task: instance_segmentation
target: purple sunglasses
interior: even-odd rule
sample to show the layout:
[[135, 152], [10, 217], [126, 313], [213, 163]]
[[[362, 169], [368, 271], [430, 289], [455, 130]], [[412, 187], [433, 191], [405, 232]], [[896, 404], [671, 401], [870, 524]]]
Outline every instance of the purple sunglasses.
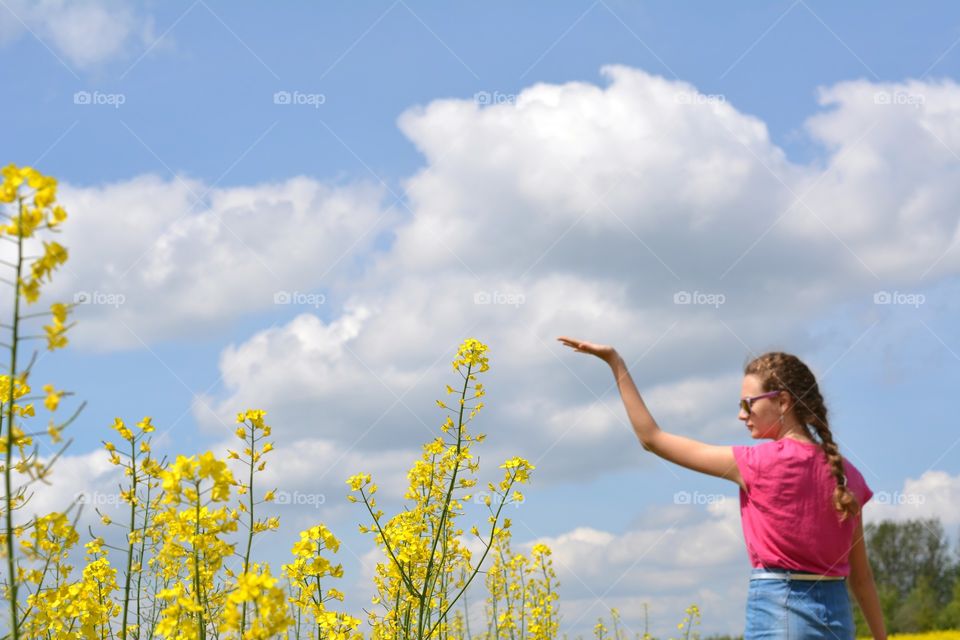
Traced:
[[752, 410], [752, 406], [753, 402], [759, 399], [774, 396], [782, 392], [780, 389], [755, 396], [742, 398], [740, 401], [740, 408], [749, 415]]

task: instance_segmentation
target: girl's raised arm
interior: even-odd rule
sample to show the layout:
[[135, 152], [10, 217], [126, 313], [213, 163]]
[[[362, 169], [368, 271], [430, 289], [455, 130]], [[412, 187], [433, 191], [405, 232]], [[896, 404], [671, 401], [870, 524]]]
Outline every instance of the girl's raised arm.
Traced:
[[605, 361], [611, 367], [633, 429], [644, 448], [667, 460], [695, 471], [730, 480], [746, 490], [732, 451], [732, 447], [712, 445], [664, 431], [658, 426], [646, 406], [636, 387], [623, 360], [613, 347], [559, 336], [562, 343], [578, 352], [591, 354]]

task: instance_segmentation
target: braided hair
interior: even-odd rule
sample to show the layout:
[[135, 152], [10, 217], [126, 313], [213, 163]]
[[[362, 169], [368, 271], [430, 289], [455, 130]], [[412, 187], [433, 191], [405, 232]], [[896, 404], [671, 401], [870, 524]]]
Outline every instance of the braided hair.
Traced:
[[[819, 444], [825, 454], [837, 484], [832, 497], [833, 506], [840, 515], [840, 522], [845, 521], [847, 517], [859, 513], [860, 506], [852, 491], [847, 486], [842, 457], [832, 435], [828, 421], [826, 408], [815, 377], [807, 365], [794, 355], [782, 352], [767, 352], [749, 361], [744, 370], [744, 375], [754, 375], [760, 379], [763, 391], [785, 390], [794, 400], [792, 408], [798, 420], [811, 440], [819, 440]], [[817, 438], [812, 437], [815, 431]]]

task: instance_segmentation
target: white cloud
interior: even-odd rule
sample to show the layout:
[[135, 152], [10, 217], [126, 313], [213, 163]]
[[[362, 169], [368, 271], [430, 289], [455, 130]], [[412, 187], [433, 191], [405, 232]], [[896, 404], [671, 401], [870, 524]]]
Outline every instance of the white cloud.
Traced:
[[[439, 100], [401, 115], [400, 126], [427, 158], [428, 168], [408, 180], [415, 217], [399, 234], [395, 250], [383, 263], [384, 271], [423, 272], [440, 268], [537, 276], [560, 269], [630, 283], [633, 292], [658, 302], [669, 290], [713, 287], [727, 293], [728, 303], [742, 309], [737, 293], [773, 294], [771, 282], [795, 292], [792, 300], [780, 297], [780, 316], [824, 306], [867, 285], [877, 288], [875, 276], [892, 282], [917, 281], [926, 269], [960, 237], [954, 202], [959, 188], [951, 178], [960, 136], [954, 129], [960, 90], [953, 82], [892, 84], [842, 83], [821, 90], [821, 105], [836, 107], [812, 117], [807, 124], [811, 135], [831, 151], [824, 166], [792, 164], [771, 140], [763, 123], [726, 102], [679, 104], [677, 98], [694, 88], [615, 64], [602, 69], [612, 83], [603, 89], [585, 83], [537, 84], [522, 91], [516, 103], [482, 108], [467, 100]], [[925, 95], [924, 107], [875, 104], [873, 95], [885, 91]], [[956, 273], [960, 255], [955, 251], [945, 256], [933, 274]]]
[[394, 214], [380, 209], [381, 189], [367, 184], [332, 186], [304, 177], [250, 187], [210, 188], [198, 181], [179, 177], [168, 181], [147, 174], [125, 182], [96, 187], [62, 187], [60, 200], [70, 215], [58, 240], [68, 248], [71, 257], [43, 294], [50, 299], [72, 301], [82, 293], [92, 302], [76, 308], [77, 325], [70, 333], [75, 345], [86, 350], [136, 348], [165, 339], [216, 335], [245, 312], [302, 308], [322, 309], [336, 304], [337, 287], [347, 280], [358, 256], [371, 251], [379, 233], [389, 226]]
[[707, 507], [674, 505], [664, 508], [672, 521], [646, 523], [621, 535], [616, 535], [589, 527], [580, 527], [558, 537], [541, 540], [553, 549], [555, 558], [579, 578], [606, 582], [608, 589], [633, 592], [647, 581], [646, 570], [678, 571], [671, 580], [655, 582], [664, 589], [686, 587], [696, 573], [684, 574], [685, 568], [696, 570], [733, 563], [745, 555], [739, 520], [739, 504], [736, 497], [720, 496]]
[[33, 494], [25, 511], [31, 514], [44, 514], [56, 511], [64, 511], [76, 498], [83, 505], [88, 518], [95, 519], [94, 508], [99, 508], [110, 515], [114, 515], [116, 509], [122, 507], [116, 487], [121, 475], [117, 467], [111, 464], [107, 452], [100, 450], [95, 450], [85, 454], [61, 456], [54, 464], [48, 483], [35, 483], [29, 491]]
[[[129, 506], [121, 500], [118, 488], [124, 481], [121, 469], [110, 462], [108, 455], [102, 448], [85, 453], [62, 455], [54, 462], [46, 482], [36, 482], [26, 488], [27, 503], [14, 514], [15, 522], [26, 523], [34, 517], [64, 511], [82, 537], [77, 554], [81, 554], [86, 531], [91, 527], [109, 543], [118, 545], [125, 535], [121, 527], [103, 525], [100, 520], [101, 514], [107, 516], [116, 522], [123, 522], [129, 515]], [[42, 461], [47, 464], [53, 451], [43, 448]], [[21, 486], [24, 479], [14, 474], [12, 480], [15, 486]], [[5, 494], [5, 490], [0, 486], [0, 494]]]
[[[320, 438], [312, 438], [290, 442], [277, 442], [276, 449], [267, 455], [268, 465], [257, 481], [264, 490], [277, 488], [276, 507], [297, 507], [302, 505], [308, 508], [322, 509], [326, 517], [339, 507], [348, 512], [351, 521], [364, 517], [364, 507], [347, 501], [346, 496], [350, 494], [347, 478], [357, 473], [375, 471], [374, 482], [378, 485], [377, 500], [401, 500], [408, 487], [407, 471], [421, 451], [415, 447], [391, 450], [373, 454], [346, 447], [337, 442]], [[225, 445], [235, 450], [240, 447], [238, 442]]]
[[[168, 182], [145, 176], [101, 188], [65, 189], [63, 198], [80, 229], [66, 225], [67, 237], [86, 241], [96, 232], [98, 242], [75, 242], [70, 267], [81, 276], [70, 286], [114, 290], [127, 296], [124, 306], [77, 327], [79, 343], [132, 347], [144, 342], [208, 330], [240, 313], [263, 309], [279, 288], [330, 289], [351, 297], [355, 307], [379, 307], [387, 320], [366, 322], [385, 357], [423, 364], [425, 322], [468, 327], [471, 318], [498, 325], [500, 342], [539, 361], [546, 357], [543, 345], [520, 328], [575, 330], [589, 325], [592, 336], [615, 340], [626, 352], [647, 349], [676, 320], [683, 320], [659, 346], [667, 354], [683, 343], [689, 348], [673, 358], [677, 370], [690, 370], [742, 350], [745, 335], [753, 346], [774, 339], [799, 339], [806, 322], [834, 304], [905, 280], [919, 285], [920, 270], [943, 254], [932, 274], [955, 273], [960, 254], [947, 251], [960, 226], [954, 208], [949, 153], [899, 154], [890, 151], [924, 131], [923, 145], [952, 144], [948, 115], [960, 93], [954, 84], [902, 86], [927, 98], [922, 109], [874, 104], [871, 95], [895, 86], [842, 83], [823, 90], [822, 105], [837, 107], [809, 119], [809, 132], [832, 151], [825, 168], [792, 164], [771, 140], [763, 123], [726, 102], [683, 101], [695, 88], [618, 65], [603, 67], [610, 86], [537, 84], [522, 91], [517, 104], [480, 108], [471, 100], [438, 100], [400, 115], [399, 125], [426, 157], [428, 166], [407, 180], [412, 218], [401, 226], [397, 216], [380, 217], [380, 190], [367, 186], [328, 187], [302, 177], [279, 184], [214, 190], [195, 210], [190, 210], [206, 185], [183, 178]], [[365, 273], [325, 269], [345, 252], [371, 260], [370, 245], [378, 231], [397, 231], [394, 246]], [[675, 293], [723, 296], [721, 304], [674, 305]], [[830, 230], [799, 203], [780, 222], [775, 218], [811, 187], [805, 199]], [[861, 138], [854, 122], [872, 122], [882, 115], [880, 123]], [[501, 295], [486, 307], [472, 303], [474, 294]], [[873, 207], [877, 183], [884, 184], [884, 206]], [[756, 304], [775, 297], [770, 318]], [[328, 317], [341, 313], [339, 301], [328, 300]], [[157, 312], [175, 307], [182, 313]]]
[[892, 491], [876, 490], [873, 496], [864, 509], [864, 522], [877, 522], [888, 519], [896, 520], [938, 518], [949, 532], [960, 523], [960, 514], [956, 506], [960, 501], [960, 475], [953, 476], [944, 471], [932, 470], [924, 472], [919, 478], [906, 478], [901, 489]]
[[[951, 241], [914, 247], [898, 233], [887, 233], [917, 185], [902, 184], [872, 229], [852, 221], [871, 214], [869, 206], [850, 211], [876, 180], [896, 181], [896, 164], [918, 159], [887, 153], [900, 128], [886, 131], [882, 123], [862, 138], [852, 124], [878, 114], [896, 122], [929, 119], [926, 111], [876, 104], [857, 93], [886, 90], [886, 86], [840, 84], [823, 92], [823, 104], [836, 107], [809, 120], [809, 130], [831, 150], [826, 166], [792, 164], [769, 137], [764, 123], [727, 103], [686, 99], [694, 87], [621, 66], [608, 66], [606, 88], [583, 83], [537, 84], [523, 91], [516, 104], [480, 108], [470, 100], [438, 100], [402, 114], [399, 125], [426, 157], [427, 166], [408, 181], [412, 218], [394, 227], [396, 242], [365, 273], [339, 275], [334, 286], [347, 295], [324, 318], [309, 313], [224, 349], [220, 363], [225, 388], [196, 402], [195, 417], [209, 430], [245, 406], [267, 407], [280, 433], [295, 440], [318, 428], [333, 441], [365, 451], [381, 451], [432, 437], [443, 416], [432, 404], [452, 375], [447, 367], [459, 342], [472, 335], [490, 344], [493, 370], [486, 374], [490, 400], [476, 427], [491, 432], [488, 455], [522, 455], [542, 461], [544, 481], [580, 479], [645, 463], [604, 364], [560, 346], [553, 338], [562, 334], [613, 343], [621, 351], [663, 428], [721, 442], [743, 432], [734, 405], [745, 350], [781, 349], [801, 353], [819, 346], [808, 325], [854, 294], [869, 308], [879, 282], [869, 272], [920, 286], [919, 273], [902, 272], [905, 263], [856, 259], [888, 250], [902, 253], [917, 268]], [[919, 234], [957, 227], [956, 209], [932, 199], [923, 216], [911, 218]], [[808, 197], [832, 194], [810, 206], [821, 216], [843, 220], [837, 236], [814, 220], [801, 203], [777, 225], [775, 217], [815, 184]], [[939, 114], [960, 101], [960, 92], [953, 84], [928, 90], [926, 107]], [[928, 188], [948, 187], [948, 159], [926, 157]], [[231, 201], [257, 212], [253, 194], [233, 189]], [[947, 253], [936, 270], [956, 270], [960, 256]], [[246, 276], [243, 289], [251, 296], [264, 284]], [[689, 292], [694, 304], [677, 304], [676, 293]], [[225, 305], [210, 293], [211, 306], [223, 311]]]
[[[559, 333], [560, 324], [550, 311], [560, 308], [572, 325], [586, 324], [585, 315], [611, 325], [610, 334], [623, 334], [633, 327], [632, 341], [654, 344], [667, 320], [615, 305], [619, 291], [589, 286], [588, 281], [568, 276], [538, 280], [526, 292], [529, 300], [518, 308], [473, 304], [470, 278], [440, 274], [433, 279], [412, 279], [384, 297], [348, 305], [340, 317], [327, 322], [312, 314], [302, 314], [284, 325], [259, 332], [240, 345], [228, 345], [219, 360], [225, 388], [221, 394], [197, 396], [193, 416], [209, 432], [223, 432], [235, 412], [255, 406], [267, 410], [280, 442], [321, 435], [344, 446], [375, 454], [435, 438], [445, 415], [433, 402], [447, 396], [443, 387], [460, 381], [449, 365], [460, 342], [483, 328], [480, 338], [491, 345], [491, 371], [481, 374], [491, 398], [470, 429], [491, 436], [482, 446], [483, 454], [499, 460], [519, 454], [543, 464], [537, 478], [545, 482], [584, 478], [653, 461], [644, 457], [618, 397], [612, 377], [601, 363], [578, 354], [564, 353], [551, 334]], [[741, 375], [726, 372], [715, 377], [699, 376], [652, 385], [650, 401], [664, 427], [707, 438], [723, 438], [736, 423], [735, 410], [724, 408], [724, 398], [737, 396]], [[704, 318], [702, 326], [687, 325], [678, 334], [723, 330]], [[538, 330], [535, 336], [520, 329], [539, 325], [556, 325], [555, 331]]]
[[[632, 277], [674, 285], [670, 274], [638, 240], [638, 236], [683, 278], [715, 272], [717, 261], [725, 268], [745, 247], [743, 242], [723, 244], [717, 234], [734, 238], [732, 229], [745, 227], [785, 201], [785, 193], [754, 156], [793, 179], [805, 169], [787, 164], [782, 152], [771, 143], [762, 121], [736, 111], [730, 104], [682, 105], [678, 99], [694, 88], [618, 65], [602, 68], [612, 83], [607, 89], [583, 83], [538, 84], [521, 91], [517, 104], [480, 108], [471, 100], [438, 100], [402, 114], [398, 124], [426, 157], [430, 168], [410, 178], [408, 188], [417, 216], [401, 235], [387, 268], [401, 262], [407, 271], [457, 266], [458, 258], [473, 270], [492, 267], [519, 271], [529, 266], [566, 230], [575, 225], [563, 245], [548, 252], [538, 271], [574, 267], [580, 272], [623, 273], [632, 266]], [[695, 264], [675, 253], [684, 248], [698, 250]], [[640, 265], [653, 273], [636, 273]]]
[[788, 217], [784, 228], [804, 244], [823, 236], [827, 225], [869, 269], [894, 282], [916, 282], [933, 264], [932, 275], [956, 274], [960, 253], [951, 252], [937, 262], [960, 238], [960, 219], [950, 207], [960, 194], [960, 186], [954, 178], [956, 149], [960, 149], [960, 131], [955, 124], [960, 104], [960, 86], [950, 79], [934, 82], [871, 83], [863, 80], [842, 82], [819, 90], [819, 105], [829, 108], [810, 117], [806, 126], [812, 137], [832, 151], [825, 174], [807, 177], [815, 182], [797, 186], [804, 191], [812, 186], [807, 202], [822, 220], [807, 214]]
[[155, 39], [152, 17], [134, 10], [133, 5], [119, 0], [8, 0], [4, 5], [4, 15], [0, 22], [0, 39], [10, 39], [31, 34], [64, 58], [67, 63], [82, 69], [88, 69], [118, 56], [129, 53], [134, 46], [144, 48], [151, 45]]

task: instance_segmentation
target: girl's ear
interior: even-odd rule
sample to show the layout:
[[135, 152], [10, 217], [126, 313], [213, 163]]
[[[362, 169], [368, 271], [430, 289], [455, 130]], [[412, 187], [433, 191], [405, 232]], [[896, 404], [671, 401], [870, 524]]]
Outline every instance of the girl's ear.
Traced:
[[793, 398], [787, 393], [784, 399], [784, 392], [781, 392], [780, 397], [779, 395], [780, 401], [781, 413], [785, 414], [791, 410], [793, 403]]

